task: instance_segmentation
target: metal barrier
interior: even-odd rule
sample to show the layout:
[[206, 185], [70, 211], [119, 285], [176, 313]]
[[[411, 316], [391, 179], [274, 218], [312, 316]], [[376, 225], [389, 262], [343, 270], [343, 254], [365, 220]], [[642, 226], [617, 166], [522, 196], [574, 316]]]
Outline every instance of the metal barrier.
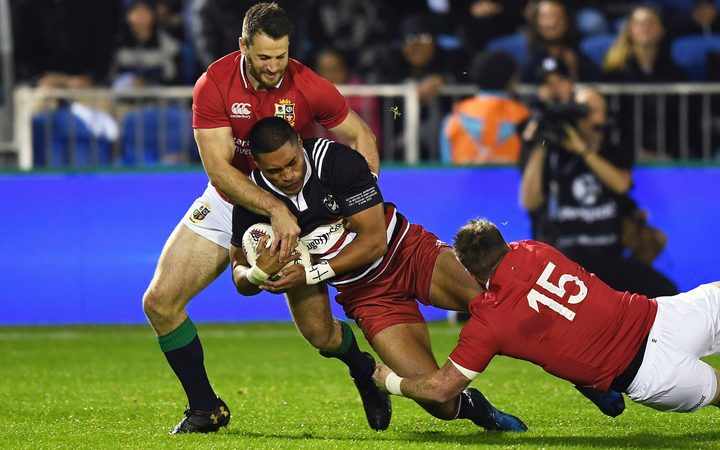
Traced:
[[9, 0], [0, 0], [0, 167], [2, 167], [8, 155], [12, 155], [14, 151], [12, 133], [12, 87], [14, 83], [13, 46], [13, 38], [11, 30], [10, 17], [11, 18]]
[[[127, 91], [112, 91], [107, 89], [53, 90], [18, 87], [14, 93], [14, 140], [20, 170], [31, 170], [36, 159], [42, 159], [45, 166], [53, 166], [52, 130], [49, 119], [43, 124], [33, 122], [40, 110], [52, 111], [78, 103], [100, 112], [124, 125], [123, 131], [109, 144], [91, 133], [83, 148], [89, 155], [78, 154], [78, 125], [68, 124], [65, 166], [108, 164], [104, 151], [110, 146], [109, 164], [136, 166], [193, 161], [194, 143], [191, 136], [189, 114], [192, 98], [192, 88], [150, 88]], [[712, 101], [720, 92], [720, 84], [599, 84], [593, 85], [608, 97], [610, 113], [622, 113], [628, 99], [632, 99], [633, 145], [637, 160], [643, 159], [643, 133], [649, 125], [645, 119], [642, 99], [651, 97], [657, 100], [653, 123], [658, 139], [657, 157], [665, 158], [671, 155], [683, 160], [697, 158], [707, 161], [713, 159]], [[378, 144], [383, 162], [400, 161], [412, 165], [422, 161], [439, 161], [439, 125], [454, 101], [475, 93], [475, 87], [467, 85], [446, 86], [435, 101], [421, 106], [416, 86], [410, 83], [399, 85], [347, 85], [337, 87], [345, 97], [374, 97], [379, 101], [376, 110], [356, 111], [369, 122], [371, 114], [379, 114], [382, 134]], [[130, 113], [150, 108], [159, 111], [153, 121], [137, 120], [128, 128], [127, 119]], [[674, 143], [668, 143], [660, 134], [677, 127], [678, 143], [676, 152]], [[163, 112], [169, 108], [179, 109], [182, 122], [179, 127], [173, 126], [175, 118]], [[95, 131], [102, 125], [90, 114], [82, 125]], [[610, 137], [617, 142], [622, 139], [620, 123], [610, 127]], [[520, 88], [521, 98], [526, 99], [534, 95], [536, 87], [525, 85]], [[152, 144], [157, 154], [149, 157], [146, 152], [149, 132], [156, 136]], [[692, 148], [694, 125], [699, 127], [700, 138], [696, 149]], [[36, 132], [35, 140], [42, 136], [42, 151], [33, 148], [33, 125]], [[677, 111], [668, 110], [668, 98], [677, 98]], [[667, 118], [670, 113], [678, 115], [677, 123], [668, 123]], [[146, 130], [146, 122], [154, 124], [154, 130]], [[693, 114], [699, 114], [699, 121], [692, 120]], [[697, 100], [699, 107], [690, 107]], [[132, 131], [132, 140], [126, 133]]]

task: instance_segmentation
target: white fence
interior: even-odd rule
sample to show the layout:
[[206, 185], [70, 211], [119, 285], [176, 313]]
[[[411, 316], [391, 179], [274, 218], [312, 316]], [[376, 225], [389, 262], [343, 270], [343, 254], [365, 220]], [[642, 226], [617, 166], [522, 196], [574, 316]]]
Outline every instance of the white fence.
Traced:
[[[121, 92], [104, 89], [52, 90], [19, 87], [14, 91], [14, 143], [19, 169], [30, 170], [42, 159], [42, 166], [58, 166], [53, 134], [52, 115], [42, 123], [37, 120], [40, 111], [52, 111], [72, 105], [84, 115], [84, 123], [92, 132], [88, 142], [80, 142], [77, 125], [68, 125], [66, 148], [60, 149], [68, 154], [61, 165], [69, 167], [101, 164], [142, 166], [148, 164], [179, 163], [197, 160], [192, 140], [189, 118], [193, 88], [150, 88]], [[720, 84], [687, 84], [619, 85], [601, 84], [595, 86], [608, 97], [610, 113], [618, 113], [632, 100], [632, 145], [639, 160], [642, 156], [643, 139], [649, 127], [657, 131], [658, 153], [660, 159], [670, 155], [683, 160], [697, 158], [708, 161], [714, 158], [713, 100], [720, 98]], [[409, 83], [402, 85], [353, 85], [339, 86], [340, 92], [347, 97], [376, 99], [373, 108], [356, 111], [368, 121], [379, 123], [379, 144], [384, 162], [400, 161], [411, 165], [419, 162], [440, 160], [438, 146], [440, 123], [454, 101], [475, 93], [474, 87], [465, 85], [446, 86], [436, 101], [422, 106], [415, 85]], [[152, 122], [146, 121], [146, 116], [129, 124], [127, 120], [131, 112], [151, 109], [159, 112]], [[620, 123], [610, 128], [612, 139], [623, 139]], [[523, 98], [532, 97], [535, 91], [534, 86], [522, 86], [520, 92]], [[643, 98], [654, 98], [655, 109], [651, 115], [644, 107]], [[667, 142], [663, 133], [674, 129], [679, 142]], [[147, 143], [150, 136], [156, 155], [147, 157]], [[162, 112], [171, 109], [181, 111], [180, 119]], [[678, 117], [671, 122], [668, 117]], [[87, 154], [80, 155], [80, 149]]]

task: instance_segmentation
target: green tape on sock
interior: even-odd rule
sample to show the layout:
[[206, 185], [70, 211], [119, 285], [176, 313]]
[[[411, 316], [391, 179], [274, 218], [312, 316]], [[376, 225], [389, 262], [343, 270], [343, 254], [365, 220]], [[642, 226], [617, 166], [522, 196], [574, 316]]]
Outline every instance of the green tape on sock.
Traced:
[[354, 334], [350, 325], [343, 321], [338, 321], [341, 326], [342, 336], [342, 340], [340, 345], [335, 351], [329, 352], [320, 351], [321, 356], [328, 357], [326, 358], [335, 357], [339, 357], [345, 354], [350, 348], [355, 340]]
[[158, 336], [158, 341], [162, 351], [166, 353], [187, 346], [197, 335], [197, 330], [193, 322], [188, 318], [183, 323], [174, 330], [167, 334], [162, 336]]

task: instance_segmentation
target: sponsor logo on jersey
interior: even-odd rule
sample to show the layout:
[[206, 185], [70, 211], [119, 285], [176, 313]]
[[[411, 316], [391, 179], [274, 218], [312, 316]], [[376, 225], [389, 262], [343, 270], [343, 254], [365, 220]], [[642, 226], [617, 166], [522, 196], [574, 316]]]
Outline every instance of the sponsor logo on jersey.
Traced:
[[332, 194], [328, 194], [322, 199], [323, 203], [331, 212], [335, 213], [339, 211], [339, 206], [336, 200], [333, 196]]
[[322, 254], [332, 247], [343, 234], [344, 228], [342, 221], [340, 221], [335, 223], [318, 227], [311, 233], [305, 236], [301, 239], [311, 253], [319, 249]]
[[230, 118], [250, 118], [251, 114], [250, 108], [252, 104], [248, 103], [233, 103], [231, 106], [231, 113]]
[[572, 193], [575, 199], [582, 205], [588, 206], [589, 205], [595, 205], [602, 193], [602, 187], [598, 179], [594, 175], [588, 174], [583, 174], [573, 179], [571, 187]]
[[284, 119], [294, 127], [296, 117], [295, 116], [295, 104], [291, 100], [285, 99], [281, 99], [278, 103], [274, 103], [275, 110], [274, 117], [280, 117]]
[[194, 209], [189, 218], [190, 221], [194, 223], [201, 221], [207, 217], [211, 211], [211, 206], [205, 203], [201, 203], [196, 209]]
[[234, 138], [235, 153], [240, 153], [244, 154], [249, 155], [251, 154], [249, 146], [249, 141], [236, 138]]

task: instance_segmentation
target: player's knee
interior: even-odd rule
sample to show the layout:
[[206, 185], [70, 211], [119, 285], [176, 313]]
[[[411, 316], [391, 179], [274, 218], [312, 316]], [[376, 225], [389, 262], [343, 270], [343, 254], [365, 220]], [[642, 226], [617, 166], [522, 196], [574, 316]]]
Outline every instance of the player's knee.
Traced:
[[157, 289], [151, 287], [146, 290], [143, 296], [142, 302], [143, 310], [146, 316], [152, 320], [154, 318], [168, 318], [177, 313], [176, 308], [173, 307], [167, 296], [165, 296]]
[[303, 327], [301, 330], [303, 337], [315, 348], [321, 351], [332, 351], [336, 349], [331, 347], [333, 347], [333, 326], [326, 326], [320, 322]]

